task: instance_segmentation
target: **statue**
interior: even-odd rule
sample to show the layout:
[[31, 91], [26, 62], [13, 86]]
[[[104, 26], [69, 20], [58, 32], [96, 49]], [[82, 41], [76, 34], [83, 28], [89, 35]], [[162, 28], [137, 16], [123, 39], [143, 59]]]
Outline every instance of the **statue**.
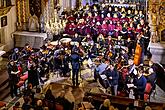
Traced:
[[29, 31], [30, 31], [34, 32], [39, 31], [39, 27], [38, 18], [35, 14], [29, 18], [29, 24], [28, 28], [29, 26]]

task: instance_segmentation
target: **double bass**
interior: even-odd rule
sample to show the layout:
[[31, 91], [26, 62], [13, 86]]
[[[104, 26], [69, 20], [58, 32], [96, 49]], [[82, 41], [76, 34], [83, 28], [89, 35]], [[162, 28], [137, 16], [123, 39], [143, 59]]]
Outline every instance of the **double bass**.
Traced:
[[136, 45], [136, 46], [134, 58], [134, 63], [135, 65], [139, 65], [140, 63], [141, 58], [142, 48], [138, 42]]

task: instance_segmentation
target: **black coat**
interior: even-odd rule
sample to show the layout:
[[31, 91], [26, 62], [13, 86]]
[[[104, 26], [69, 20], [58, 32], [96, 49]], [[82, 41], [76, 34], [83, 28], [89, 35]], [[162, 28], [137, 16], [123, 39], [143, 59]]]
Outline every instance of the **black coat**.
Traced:
[[80, 62], [81, 58], [79, 54], [77, 53], [73, 53], [70, 57], [72, 68], [73, 69], [80, 69]]
[[36, 67], [31, 66], [30, 69], [29, 71], [28, 69], [28, 83], [31, 83], [33, 87], [39, 85], [39, 83], [37, 71]]
[[[109, 80], [109, 81], [112, 86], [117, 85], [118, 85], [119, 74], [115, 69], [112, 71], [108, 69], [107, 71], [106, 69], [106, 75]], [[112, 79], [109, 79], [109, 77], [112, 77]]]

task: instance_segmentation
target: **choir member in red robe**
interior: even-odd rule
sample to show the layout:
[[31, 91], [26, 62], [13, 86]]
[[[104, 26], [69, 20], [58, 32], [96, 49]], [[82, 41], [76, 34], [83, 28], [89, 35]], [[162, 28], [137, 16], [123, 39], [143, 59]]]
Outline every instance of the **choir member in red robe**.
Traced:
[[120, 22], [117, 22], [117, 24], [114, 30], [115, 30], [115, 37], [117, 37], [117, 39], [120, 34], [122, 30], [122, 26], [121, 26]]
[[138, 24], [136, 29], [135, 32], [136, 35], [141, 33], [142, 32], [142, 28], [141, 28], [140, 24]]
[[126, 14], [124, 12], [121, 16], [120, 21], [123, 25], [124, 23], [129, 21], [127, 17], [126, 19]]
[[93, 20], [93, 17], [91, 12], [89, 12], [87, 18], [86, 16], [86, 20], [90, 21], [89, 22]]
[[115, 13], [112, 19], [113, 23], [116, 24], [119, 20], [119, 19], [116, 13]]
[[88, 33], [91, 34], [92, 30], [91, 32], [91, 27], [89, 23], [87, 21], [84, 28], [84, 32], [83, 35], [87, 35]]
[[70, 22], [74, 22], [76, 20], [74, 16], [73, 15], [72, 13], [70, 16], [68, 16], [67, 20]]
[[129, 27], [127, 29], [128, 33], [128, 37], [132, 40], [135, 40], [135, 35], [134, 31], [135, 33], [135, 28], [133, 24], [134, 23], [130, 23]]
[[105, 36], [107, 34], [108, 30], [108, 26], [106, 22], [107, 21], [103, 21], [103, 24], [101, 26], [102, 30], [102, 34]]
[[79, 33], [81, 35], [85, 34], [84, 33], [85, 24], [84, 19], [80, 19], [77, 25], [77, 33]]
[[96, 24], [95, 28], [97, 31], [97, 35], [101, 33], [101, 28], [102, 30], [101, 23], [98, 21]]
[[70, 23], [68, 26], [67, 33], [70, 35], [74, 35], [75, 34], [76, 26], [74, 23], [75, 22]]
[[112, 20], [111, 14], [109, 13], [108, 13], [106, 18], [104, 19], [107, 21]]
[[96, 13], [94, 13], [94, 17], [96, 20], [96, 21], [100, 22], [101, 21], [101, 17]]
[[108, 25], [108, 31], [110, 36], [113, 36], [114, 34], [115, 25], [114, 25], [112, 21], [108, 21], [111, 23]]

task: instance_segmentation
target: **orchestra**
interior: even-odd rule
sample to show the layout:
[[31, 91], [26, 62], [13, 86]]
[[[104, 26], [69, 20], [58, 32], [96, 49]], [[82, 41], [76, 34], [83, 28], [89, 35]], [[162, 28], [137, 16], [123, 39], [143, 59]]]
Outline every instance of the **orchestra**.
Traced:
[[[27, 62], [29, 71], [29, 74], [39, 70], [39, 76], [44, 76], [50, 72], [55, 72], [59, 70], [61, 71], [60, 76], [69, 77], [68, 72], [72, 71], [72, 82], [73, 86], [78, 86], [79, 82], [78, 78], [80, 69], [82, 65], [83, 60], [90, 59], [96, 66], [94, 74], [94, 80], [97, 81], [97, 79], [107, 81], [101, 81], [108, 84], [110, 86], [112, 91], [112, 95], [119, 95], [118, 91], [124, 88], [127, 97], [129, 95], [128, 91], [136, 90], [135, 98], [145, 99], [142, 97], [142, 93], [144, 93], [144, 87], [142, 90], [140, 87], [142, 82], [141, 82], [140, 78], [143, 77], [143, 80], [146, 84], [146, 81], [142, 74], [143, 74], [144, 70], [136, 70], [144, 61], [144, 52], [146, 56], [149, 37], [149, 28], [147, 23], [145, 23], [145, 17], [142, 11], [135, 10], [131, 7], [127, 8], [122, 7], [113, 7], [109, 5], [105, 5], [101, 6], [94, 4], [95, 5], [85, 7], [69, 13], [65, 10], [62, 15], [62, 22], [67, 21], [62, 38], [56, 41], [52, 41], [48, 40], [37, 52], [30, 47], [30, 44], [26, 44], [22, 50], [15, 49], [15, 51], [10, 59], [15, 61], [19, 59], [19, 56], [23, 55]], [[37, 86], [38, 82], [34, 82], [30, 79], [34, 86]], [[149, 74], [154, 73], [154, 69], [150, 69]], [[101, 74], [106, 75], [106, 79], [102, 79]], [[20, 51], [20, 55], [17, 55], [18, 51]], [[132, 84], [131, 86], [127, 86], [127, 84]], [[65, 33], [68, 36], [64, 36]], [[145, 45], [144, 42], [148, 42]], [[36, 80], [38, 76], [36, 74]], [[129, 90], [126, 89], [129, 88]]]

